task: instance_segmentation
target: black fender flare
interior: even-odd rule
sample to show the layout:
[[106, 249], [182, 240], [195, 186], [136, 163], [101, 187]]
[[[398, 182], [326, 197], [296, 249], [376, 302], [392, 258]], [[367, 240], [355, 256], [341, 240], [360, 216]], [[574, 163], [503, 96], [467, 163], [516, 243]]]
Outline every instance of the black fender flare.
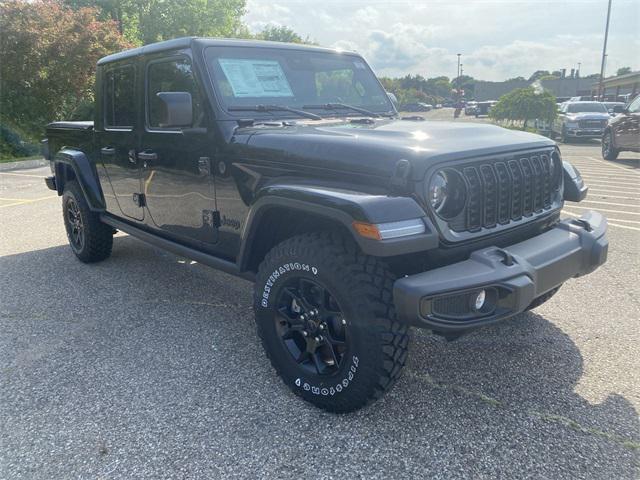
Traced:
[[569, 162], [567, 161], [562, 161], [563, 169], [563, 184], [564, 188], [563, 193], [563, 199], [568, 201], [577, 202], [584, 200], [588, 192], [588, 188], [585, 184], [578, 169]]
[[[364, 253], [374, 256], [386, 257], [427, 250], [438, 247], [439, 239], [435, 227], [420, 205], [411, 197], [393, 196], [360, 192], [333, 186], [325, 186], [292, 180], [278, 182], [262, 188], [256, 195], [243, 228], [238, 263], [240, 271], [247, 270], [252, 246], [255, 241], [265, 214], [274, 208], [280, 208], [303, 214], [312, 214], [335, 222], [345, 227]], [[352, 223], [357, 221], [375, 224], [421, 218], [426, 226], [425, 233], [385, 240], [375, 240], [359, 236]]]
[[95, 167], [84, 152], [74, 149], [64, 148], [55, 154], [53, 161], [56, 180], [56, 188], [59, 195], [62, 195], [64, 188], [64, 184], [67, 179], [63, 171], [64, 168], [70, 168], [73, 172], [82, 190], [91, 210], [101, 212], [105, 210], [105, 203], [104, 198]]

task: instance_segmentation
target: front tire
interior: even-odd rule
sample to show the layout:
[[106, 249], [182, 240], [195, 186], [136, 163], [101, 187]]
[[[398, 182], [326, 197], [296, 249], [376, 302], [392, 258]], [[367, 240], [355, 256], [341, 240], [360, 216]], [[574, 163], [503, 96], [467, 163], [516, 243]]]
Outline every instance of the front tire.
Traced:
[[619, 150], [614, 147], [614, 144], [612, 132], [610, 130], [604, 133], [601, 143], [602, 147], [602, 156], [605, 160], [609, 160], [611, 161], [616, 160], [619, 154]]
[[70, 181], [65, 184], [62, 198], [63, 206], [63, 218], [68, 239], [72, 250], [78, 259], [85, 263], [99, 262], [109, 257], [112, 251], [113, 237], [113, 228], [101, 222], [97, 213], [91, 211], [80, 187], [76, 181]]
[[392, 299], [393, 276], [381, 261], [363, 254], [351, 240], [334, 233], [308, 233], [288, 239], [272, 249], [260, 266], [255, 287], [255, 311], [258, 334], [274, 369], [293, 392], [318, 407], [328, 411], [342, 413], [354, 411], [381, 397], [398, 379], [407, 357], [408, 327], [396, 322]]

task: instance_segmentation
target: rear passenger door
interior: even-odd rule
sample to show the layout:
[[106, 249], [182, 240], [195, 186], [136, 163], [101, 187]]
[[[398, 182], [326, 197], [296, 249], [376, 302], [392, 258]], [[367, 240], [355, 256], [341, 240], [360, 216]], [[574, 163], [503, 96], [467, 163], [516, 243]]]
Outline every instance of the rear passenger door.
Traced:
[[137, 72], [135, 63], [115, 63], [102, 67], [101, 91], [97, 96], [103, 100], [98, 111], [102, 113], [98, 125], [103, 124], [96, 132], [99, 159], [106, 174], [100, 175], [108, 180], [102, 184], [108, 212], [143, 221], [144, 211], [139, 201], [141, 186], [140, 171], [136, 155], [139, 131], [138, 112], [136, 93]]
[[[217, 222], [214, 221], [215, 196], [211, 165], [215, 142], [207, 128], [209, 124], [204, 99], [189, 57], [181, 54], [168, 57], [150, 57], [145, 63], [145, 127], [142, 133], [138, 156], [142, 160], [143, 188], [149, 216], [147, 224], [180, 242], [203, 244], [215, 244], [218, 237]], [[163, 92], [183, 92], [191, 95], [192, 105], [191, 124], [180, 128], [172, 128], [165, 125], [163, 102], [157, 94]]]

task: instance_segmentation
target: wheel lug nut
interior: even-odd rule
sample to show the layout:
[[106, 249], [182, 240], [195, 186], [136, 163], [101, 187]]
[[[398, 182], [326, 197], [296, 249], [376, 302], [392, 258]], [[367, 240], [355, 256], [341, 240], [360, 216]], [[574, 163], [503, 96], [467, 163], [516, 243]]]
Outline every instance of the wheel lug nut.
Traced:
[[324, 325], [325, 324], [320, 324], [319, 327], [319, 329], [323, 330], [325, 328]]
[[321, 337], [315, 337], [315, 341], [318, 342], [321, 340]]
[[302, 331], [302, 335], [306, 337], [308, 336], [308, 335], [307, 331]]
[[341, 325], [346, 325], [347, 323], [346, 319], [342, 319], [341, 323], [343, 324]]

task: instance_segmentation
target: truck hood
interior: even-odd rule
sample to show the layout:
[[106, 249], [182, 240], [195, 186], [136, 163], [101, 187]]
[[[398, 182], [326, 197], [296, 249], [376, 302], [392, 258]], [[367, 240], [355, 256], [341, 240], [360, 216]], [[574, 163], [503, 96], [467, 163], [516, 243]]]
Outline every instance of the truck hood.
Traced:
[[354, 123], [352, 119], [313, 121], [280, 126], [259, 125], [235, 130], [234, 142], [245, 144], [243, 156], [296, 164], [303, 168], [317, 168], [387, 177], [392, 174], [398, 161], [405, 158], [411, 165], [411, 175], [414, 180], [421, 180], [429, 167], [437, 163], [486, 155], [500, 154], [534, 148], [555, 146], [554, 142], [543, 136], [511, 130], [488, 124], [461, 122], [416, 121], [395, 119], [377, 120], [371, 124]]
[[567, 121], [593, 120], [608, 120], [610, 117], [609, 113], [589, 112], [583, 112], [577, 113], [567, 114]]

